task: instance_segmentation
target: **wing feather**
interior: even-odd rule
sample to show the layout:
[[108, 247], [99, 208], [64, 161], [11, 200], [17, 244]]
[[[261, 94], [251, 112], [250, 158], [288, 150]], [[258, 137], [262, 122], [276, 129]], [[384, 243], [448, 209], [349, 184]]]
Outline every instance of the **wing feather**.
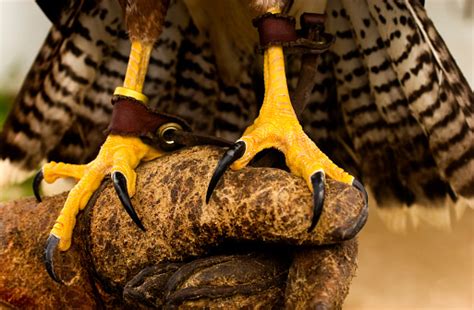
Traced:
[[[376, 22], [379, 33], [383, 41], [394, 70], [408, 101], [408, 107], [414, 117], [420, 125], [428, 138], [429, 147], [442, 176], [449, 182], [455, 193], [462, 197], [469, 198], [474, 197], [474, 132], [469, 124], [472, 110], [472, 92], [456, 65], [450, 54], [445, 51], [441, 40], [433, 41], [435, 31], [427, 21], [426, 14], [421, 14], [424, 10], [421, 5], [407, 1], [386, 1], [382, 3], [372, 0], [368, 0], [370, 14]], [[417, 11], [423, 19], [418, 18]], [[428, 31], [432, 36], [427, 35]]]
[[[96, 7], [86, 6], [77, 15], [74, 21], [68, 20], [68, 31], [64, 31], [61, 25], [53, 26], [30, 70], [15, 101], [14, 106], [7, 119], [0, 137], [0, 159], [8, 161], [18, 169], [26, 171], [36, 169], [41, 162], [48, 158], [50, 153], [55, 153], [60, 145], [65, 142], [65, 137], [71, 138], [70, 134], [66, 134], [79, 117], [93, 119], [97, 123], [108, 123], [108, 116], [105, 120], [89, 106], [82, 104], [87, 91], [95, 79], [100, 65], [106, 53], [115, 43], [116, 38], [114, 33], [120, 24], [120, 11], [108, 1], [101, 1]], [[70, 133], [78, 130], [73, 129]]]

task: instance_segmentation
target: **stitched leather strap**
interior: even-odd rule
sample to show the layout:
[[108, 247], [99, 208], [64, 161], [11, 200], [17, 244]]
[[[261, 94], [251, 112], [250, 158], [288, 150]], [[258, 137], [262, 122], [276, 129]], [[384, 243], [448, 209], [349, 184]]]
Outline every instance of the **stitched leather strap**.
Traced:
[[142, 103], [130, 97], [115, 96], [113, 100], [114, 105], [111, 122], [107, 131], [111, 134], [140, 137], [143, 142], [155, 148], [166, 151], [172, 151], [185, 146], [205, 145], [228, 146], [233, 145], [229, 141], [211, 136], [192, 133], [189, 125], [182, 119], [173, 115], [162, 113], [152, 112]]
[[334, 41], [334, 37], [330, 34], [324, 32], [324, 22], [326, 18], [326, 14], [308, 13], [301, 14], [301, 21], [302, 29], [298, 30], [295, 29], [295, 22], [294, 18], [283, 14], [278, 14], [266, 13], [254, 19], [253, 24], [258, 29], [260, 40], [260, 45], [258, 49], [261, 53], [270, 46], [280, 45], [285, 48], [285, 53], [320, 54], [328, 50]]
[[180, 118], [162, 113], [156, 113], [151, 111], [143, 104], [129, 97], [115, 96], [113, 100], [114, 105], [111, 122], [108, 129], [108, 133], [129, 136], [144, 136], [151, 133], [154, 134], [163, 124], [172, 122], [179, 124], [184, 130], [190, 130], [189, 126], [185, 121]]
[[253, 24], [258, 30], [260, 41], [260, 45], [264, 47], [275, 45], [280, 45], [285, 42], [291, 42], [296, 40], [297, 36], [295, 28], [295, 21], [293, 17], [288, 16], [281, 14], [277, 14], [268, 13], [261, 15], [253, 20]]

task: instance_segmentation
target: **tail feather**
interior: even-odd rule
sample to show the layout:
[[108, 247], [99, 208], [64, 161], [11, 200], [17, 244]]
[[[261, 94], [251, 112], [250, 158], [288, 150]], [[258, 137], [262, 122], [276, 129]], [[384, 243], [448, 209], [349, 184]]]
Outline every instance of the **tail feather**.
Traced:
[[454, 58], [447, 47], [444, 41], [438, 32], [423, 6], [416, 1], [411, 0], [406, 2], [407, 7], [410, 11], [422, 35], [429, 46], [435, 60], [446, 78], [456, 94], [456, 100], [463, 112], [470, 130], [474, 128], [474, 95], [465, 77], [462, 73]]
[[[348, 17], [346, 9], [340, 1], [330, 1], [328, 5], [328, 13], [327, 30], [336, 35], [336, 41], [331, 50], [334, 60], [334, 72], [336, 80], [337, 99], [341, 107], [344, 121], [360, 165], [360, 170], [365, 183], [374, 188], [375, 198], [381, 205], [392, 204], [396, 202], [408, 204], [412, 203], [414, 195], [402, 176], [400, 164], [404, 159], [399, 156], [400, 147], [408, 138], [403, 136], [402, 143], [398, 141], [396, 133], [380, 112], [379, 97], [375, 97], [372, 90], [376, 87], [370, 77], [369, 73], [370, 69], [367, 65], [372, 61], [377, 61], [377, 54], [374, 60], [368, 60], [361, 55], [360, 44], [357, 44], [350, 19]], [[363, 1], [357, 5], [363, 5]], [[403, 114], [398, 117], [403, 118]]]
[[[463, 83], [462, 87], [456, 85], [464, 78], [459, 78], [460, 73], [453, 69], [451, 74], [447, 74], [446, 68], [455, 68], [455, 63], [450, 54], [440, 53], [441, 49], [436, 50], [430, 37], [424, 35], [429, 28], [416, 15], [410, 2], [387, 1], [382, 4], [378, 1], [368, 0], [370, 14], [376, 22], [378, 30], [383, 41], [400, 84], [407, 99], [410, 111], [427, 135], [430, 150], [442, 175], [450, 184], [456, 194], [468, 198], [474, 196], [474, 133], [469, 124], [469, 116], [464, 112], [472, 109], [472, 96], [468, 96], [467, 83]], [[396, 21], [402, 31], [393, 31], [391, 25]], [[423, 7], [415, 5], [418, 11], [422, 11]]]
[[[327, 2], [327, 30], [336, 36], [336, 42], [331, 49], [333, 72], [336, 82], [337, 101], [351, 141], [348, 145], [352, 147], [365, 183], [369, 185], [380, 214], [389, 227], [395, 230], [403, 230], [411, 226], [416, 227], [424, 221], [440, 228], [448, 228], [466, 205], [471, 205], [474, 173], [471, 158], [473, 146], [471, 124], [473, 103], [471, 90], [426, 14], [422, 6], [404, 1], [335, 0]], [[310, 119], [317, 117], [308, 113]]]

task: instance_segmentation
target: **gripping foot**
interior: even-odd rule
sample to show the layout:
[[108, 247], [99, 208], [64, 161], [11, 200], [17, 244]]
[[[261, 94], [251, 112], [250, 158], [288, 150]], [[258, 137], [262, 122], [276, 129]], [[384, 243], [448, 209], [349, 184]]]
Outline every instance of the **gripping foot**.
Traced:
[[127, 213], [138, 227], [144, 231], [144, 226], [132, 206], [130, 199], [135, 193], [136, 174], [134, 170], [141, 161], [147, 161], [158, 157], [162, 154], [142, 142], [139, 138], [110, 135], [103, 145], [96, 159], [87, 165], [76, 165], [52, 162], [45, 165], [37, 175], [33, 184], [36, 199], [41, 200], [39, 193], [39, 185], [43, 179], [48, 183], [52, 183], [57, 179], [63, 177], [72, 177], [79, 181], [70, 192], [56, 222], [51, 231], [45, 251], [45, 263], [47, 271], [56, 282], [60, 281], [54, 272], [53, 263], [53, 253], [56, 248], [62, 251], [68, 250], [71, 244], [72, 234], [78, 212], [84, 208], [92, 195], [97, 189], [106, 175], [111, 173], [115, 189]]
[[264, 58], [265, 97], [259, 115], [252, 126], [248, 127], [236, 144], [228, 150], [219, 162], [209, 184], [206, 198], [208, 202], [220, 178], [228, 167], [238, 170], [246, 166], [256, 154], [265, 149], [273, 147], [282, 152], [285, 156], [287, 165], [293, 174], [303, 177], [313, 193], [313, 215], [308, 230], [312, 231], [317, 225], [323, 209], [325, 189], [324, 184], [326, 175], [338, 181], [354, 186], [366, 196], [365, 190], [360, 182], [333, 163], [304, 132], [298, 120], [290, 100], [286, 80], [283, 50], [281, 46], [271, 46], [265, 49]]

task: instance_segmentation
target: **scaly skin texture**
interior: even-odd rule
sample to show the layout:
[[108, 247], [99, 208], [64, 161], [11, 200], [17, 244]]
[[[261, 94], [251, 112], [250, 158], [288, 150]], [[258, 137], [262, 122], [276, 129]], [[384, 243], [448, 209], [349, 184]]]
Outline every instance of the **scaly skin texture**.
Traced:
[[124, 88], [130, 89], [138, 92], [142, 92], [144, 82], [147, 71], [149, 60], [153, 45], [147, 44], [143, 44], [138, 41], [133, 41], [131, 45], [131, 52], [130, 52], [126, 75], [124, 83]]
[[[230, 167], [235, 170], [245, 167], [255, 155], [264, 149], [273, 147], [283, 152], [286, 158], [286, 163], [292, 173], [305, 179], [310, 189], [312, 189], [311, 176], [318, 171], [323, 171], [335, 180], [351, 185], [354, 178], [336, 165], [328, 158], [304, 132], [297, 118], [291, 103], [286, 80], [283, 50], [281, 46], [271, 46], [264, 51], [264, 70], [265, 96], [259, 115], [252, 125], [247, 128], [240, 140], [245, 142], [246, 148], [245, 154]], [[274, 9], [269, 12], [276, 13], [280, 11]]]
[[[136, 174], [134, 170], [141, 161], [148, 161], [161, 156], [161, 152], [143, 143], [139, 138], [114, 135], [110, 134], [102, 146], [96, 159], [86, 165], [75, 165], [51, 162], [43, 167], [44, 181], [50, 183], [61, 177], [72, 177], [79, 181], [75, 187], [71, 190], [56, 222], [50, 233], [60, 239], [58, 250], [67, 251], [71, 245], [72, 233], [75, 225], [78, 212], [84, 208], [93, 193], [99, 186], [105, 176], [114, 172], [121, 172], [127, 180], [128, 195], [132, 197], [135, 193]], [[140, 101], [146, 103], [146, 96], [141, 93], [153, 44], [144, 44], [139, 41], [133, 41], [132, 43], [128, 66], [123, 86], [120, 90], [120, 94], [131, 96]]]
[[80, 181], [77, 184], [70, 192], [51, 233], [60, 239], [58, 248], [62, 251], [68, 250], [71, 244], [72, 232], [76, 222], [76, 214], [85, 207], [91, 196], [98, 187], [105, 176], [113, 172], [120, 172], [127, 178], [127, 186], [129, 195], [132, 196], [136, 193], [136, 174], [134, 170], [141, 161], [148, 161], [159, 157], [161, 153], [142, 142], [139, 138], [133, 137], [125, 137], [114, 135], [110, 135], [105, 142], [95, 160], [86, 165], [75, 165], [53, 162], [46, 164], [43, 168], [44, 180], [49, 183], [53, 182], [57, 179], [63, 177], [72, 177]]

